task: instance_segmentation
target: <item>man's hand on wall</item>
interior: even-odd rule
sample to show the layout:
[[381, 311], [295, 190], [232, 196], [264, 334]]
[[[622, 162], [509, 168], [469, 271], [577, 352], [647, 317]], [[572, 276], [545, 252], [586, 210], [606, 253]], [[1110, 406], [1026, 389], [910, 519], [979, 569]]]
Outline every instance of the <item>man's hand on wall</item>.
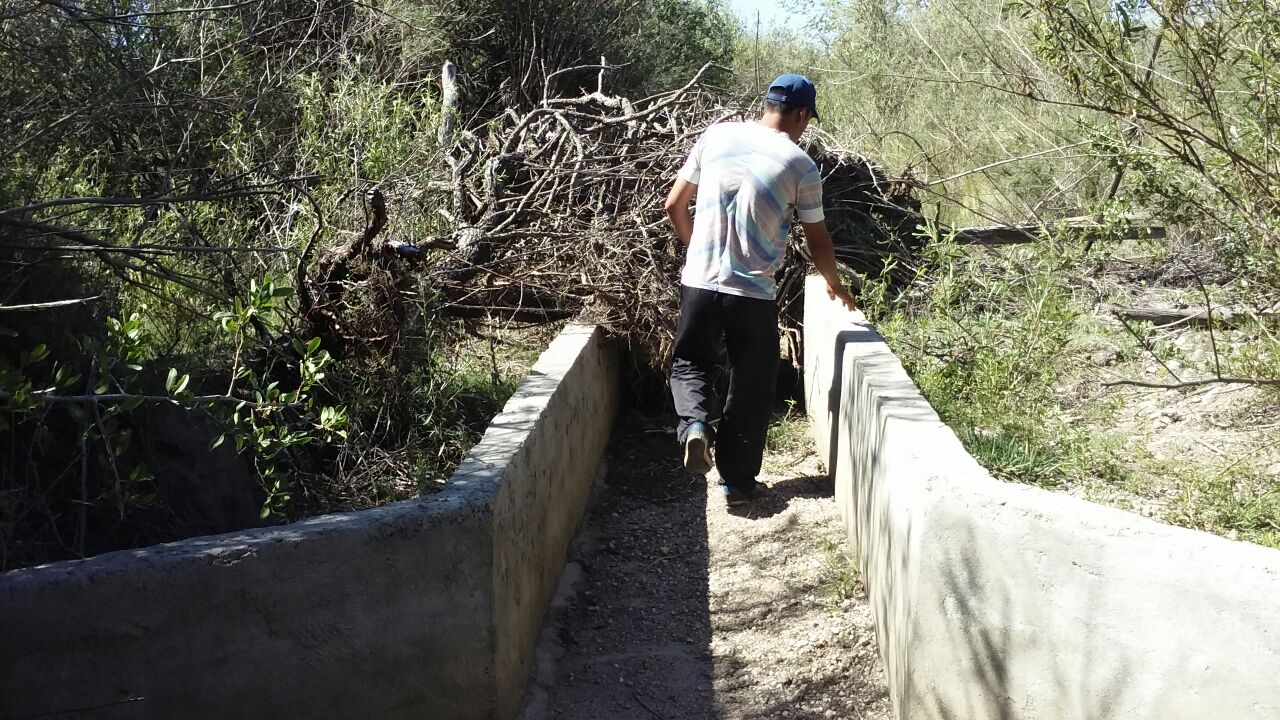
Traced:
[[830, 298], [840, 300], [847, 310], [856, 311], [857, 309], [854, 298], [842, 284], [834, 286], [828, 283], [828, 294]]

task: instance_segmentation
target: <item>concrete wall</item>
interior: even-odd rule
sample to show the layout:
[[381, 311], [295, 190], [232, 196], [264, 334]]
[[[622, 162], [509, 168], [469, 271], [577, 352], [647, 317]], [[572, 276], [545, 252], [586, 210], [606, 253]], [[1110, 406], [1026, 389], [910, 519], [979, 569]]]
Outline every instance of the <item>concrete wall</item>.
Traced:
[[615, 352], [598, 329], [578, 326], [565, 330], [547, 350], [442, 492], [366, 511], [326, 516], [284, 526], [204, 538], [0, 574], [0, 718], [56, 717], [201, 719], [508, 718], [515, 714], [544, 610], [551, 597], [617, 412], [619, 382]]
[[827, 298], [821, 279], [811, 278], [805, 294], [806, 392], [816, 440], [836, 480], [836, 494], [872, 606], [895, 709], [899, 719], [1006, 720], [1273, 720], [1280, 717], [1280, 551], [1161, 524], [1139, 516], [1035, 488], [996, 481], [980, 467], [924, 400], [895, 357], [859, 313], [849, 313]]

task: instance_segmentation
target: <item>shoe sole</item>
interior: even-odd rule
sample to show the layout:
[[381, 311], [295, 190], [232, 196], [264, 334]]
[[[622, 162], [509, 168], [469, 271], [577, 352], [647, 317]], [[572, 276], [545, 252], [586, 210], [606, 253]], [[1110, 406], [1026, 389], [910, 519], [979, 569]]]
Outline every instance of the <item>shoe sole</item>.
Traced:
[[691, 472], [704, 475], [709, 473], [712, 468], [712, 464], [708, 448], [708, 441], [702, 437], [690, 437], [685, 444], [683, 463], [685, 468]]

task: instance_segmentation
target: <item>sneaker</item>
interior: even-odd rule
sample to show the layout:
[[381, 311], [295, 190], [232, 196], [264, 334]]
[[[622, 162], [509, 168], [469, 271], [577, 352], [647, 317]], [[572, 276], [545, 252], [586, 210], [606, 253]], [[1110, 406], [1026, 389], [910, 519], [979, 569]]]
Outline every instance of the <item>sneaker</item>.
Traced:
[[726, 504], [730, 507], [736, 507], [745, 505], [761, 498], [766, 497], [769, 493], [769, 488], [765, 484], [754, 481], [749, 489], [743, 489], [726, 484], [723, 486], [726, 500]]
[[694, 422], [689, 427], [685, 435], [683, 462], [685, 468], [694, 473], [704, 475], [710, 472], [713, 466], [710, 447], [710, 438], [704, 423]]

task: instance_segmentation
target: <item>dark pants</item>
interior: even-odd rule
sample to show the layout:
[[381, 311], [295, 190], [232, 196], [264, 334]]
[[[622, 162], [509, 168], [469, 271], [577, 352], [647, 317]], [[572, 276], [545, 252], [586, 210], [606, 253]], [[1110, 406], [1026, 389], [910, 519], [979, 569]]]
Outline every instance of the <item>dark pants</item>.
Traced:
[[676, 411], [679, 418], [678, 439], [682, 443], [692, 422], [706, 422], [715, 415], [715, 376], [722, 348], [727, 347], [730, 371], [727, 395], [715, 440], [717, 469], [723, 481], [732, 486], [749, 487], [760, 470], [772, 404], [779, 349], [776, 305], [774, 301], [723, 294], [708, 290], [681, 286], [682, 301], [675, 341], [674, 358], [670, 382]]

